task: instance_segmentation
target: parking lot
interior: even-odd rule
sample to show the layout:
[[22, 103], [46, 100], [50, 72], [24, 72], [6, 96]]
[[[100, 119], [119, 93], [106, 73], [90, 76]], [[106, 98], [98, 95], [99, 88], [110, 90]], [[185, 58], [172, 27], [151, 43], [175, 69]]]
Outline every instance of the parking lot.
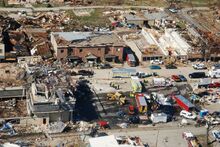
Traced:
[[[83, 113], [94, 119], [88, 119], [95, 121], [103, 120], [108, 122], [111, 129], [121, 129], [122, 127], [129, 128], [135, 128], [144, 127], [143, 131], [148, 129], [145, 128], [152, 128], [155, 124], [152, 125], [151, 121], [144, 122], [140, 121], [137, 123], [130, 121], [133, 115], [129, 115], [129, 106], [132, 105], [137, 106], [135, 98], [130, 97], [130, 92], [132, 91], [131, 78], [112, 78], [113, 74], [111, 69], [93, 69], [94, 73], [93, 78], [87, 78], [90, 82], [89, 86], [94, 94], [86, 100], [91, 107], [87, 107], [87, 109]], [[177, 104], [170, 107], [158, 106], [156, 111], [149, 108], [149, 114], [155, 111], [159, 113], [164, 112], [172, 116], [172, 119], [165, 123], [160, 124], [156, 124], [155, 128], [165, 127], [169, 128], [170, 127], [173, 129], [169, 130], [165, 130], [155, 131], [155, 130], [144, 132], [135, 131], [127, 132], [123, 132], [118, 133], [114, 132], [115, 135], [135, 135], [139, 136], [144, 140], [150, 144], [150, 146], [170, 146], [172, 147], [174, 143], [172, 141], [175, 137], [175, 147], [177, 143], [180, 146], [186, 146], [187, 142], [182, 138], [181, 134], [185, 131], [191, 131], [194, 135], [203, 135], [202, 143], [204, 143], [205, 133], [206, 128], [205, 128], [203, 123], [203, 127], [196, 128], [194, 127], [197, 122], [193, 120], [187, 119], [188, 126], [181, 128], [178, 127], [182, 122], [183, 118], [179, 116], [180, 109]], [[158, 74], [158, 77], [169, 78], [173, 75], [184, 75], [187, 80], [186, 82], [173, 82], [175, 86], [169, 87], [152, 87], [150, 86], [154, 77], [154, 76], [147, 77], [140, 80], [145, 88], [142, 92], [149, 96], [153, 92], [157, 93], [162, 94], [167, 97], [177, 94], [180, 94], [188, 99], [197, 87], [197, 85], [200, 79], [191, 79], [188, 75], [193, 72], [203, 72], [208, 73], [208, 69], [204, 70], [196, 70], [190, 65], [178, 67], [177, 69], [166, 69], [162, 64], [161, 69], [155, 70], [150, 69], [149, 65], [139, 66], [134, 68], [125, 66], [124, 64], [124, 68], [130, 68], [136, 69], [136, 72], [152, 73], [155, 72]], [[107, 93], [114, 93], [119, 91], [125, 95], [127, 100], [126, 104], [122, 106], [118, 104], [118, 101], [111, 101], [107, 99]], [[220, 104], [218, 100], [217, 102], [203, 105], [197, 104], [198, 108], [204, 108], [208, 109], [211, 113], [215, 111], [219, 111]], [[216, 127], [210, 130], [209, 135], [209, 139], [210, 143], [214, 146], [218, 146], [219, 144], [213, 137], [212, 133], [211, 133], [213, 129], [220, 130]], [[110, 82], [119, 85], [118, 89], [110, 86]], [[140, 117], [146, 114], [136, 113]], [[164, 138], [168, 138], [168, 142], [164, 142]], [[144, 84], [144, 80], [148, 80], [147, 84]], [[209, 89], [213, 91], [218, 91], [218, 89]], [[218, 79], [211, 79], [214, 81], [218, 81]], [[199, 90], [208, 90], [203, 88], [202, 88]], [[148, 115], [148, 119], [151, 117]], [[176, 136], [177, 132], [179, 136]], [[199, 118], [198, 112], [197, 117]], [[144, 136], [148, 136], [147, 138]]]

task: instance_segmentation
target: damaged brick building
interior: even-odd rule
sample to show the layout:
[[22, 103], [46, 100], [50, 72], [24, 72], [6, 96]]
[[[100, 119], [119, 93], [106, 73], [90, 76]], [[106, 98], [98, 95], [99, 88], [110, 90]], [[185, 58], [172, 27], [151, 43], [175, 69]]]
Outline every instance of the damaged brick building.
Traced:
[[123, 58], [124, 48], [126, 47], [122, 39], [118, 38], [119, 37], [111, 32], [95, 32], [97, 33], [91, 32], [54, 32], [52, 33], [51, 34], [51, 43], [55, 53], [55, 56], [59, 59], [63, 59], [67, 58], [73, 60], [80, 60], [86, 62], [90, 61], [93, 62], [106, 62], [104, 61], [113, 62], [123, 62]]

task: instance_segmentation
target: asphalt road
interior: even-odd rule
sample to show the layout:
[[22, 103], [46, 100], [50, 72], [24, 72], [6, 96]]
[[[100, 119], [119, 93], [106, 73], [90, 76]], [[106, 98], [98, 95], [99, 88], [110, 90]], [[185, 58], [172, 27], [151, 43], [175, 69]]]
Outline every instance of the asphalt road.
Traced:
[[[171, 127], [162, 128], [158, 129], [158, 127], [154, 129], [152, 128], [141, 128], [129, 130], [111, 130], [107, 131], [109, 135], [110, 134], [113, 134], [117, 136], [124, 136], [122, 135], [129, 136], [139, 136], [141, 139], [143, 143], [149, 143], [147, 144], [151, 147], [186, 147], [187, 145], [187, 144], [186, 140], [182, 138], [182, 133], [185, 132], [189, 131], [193, 133], [195, 135], [205, 135], [206, 133], [206, 129], [203, 127], [197, 128], [189, 126], [183, 127], [181, 128], [173, 126]], [[166, 139], [167, 141], [164, 140]]]
[[11, 12], [24, 11], [28, 12], [35, 11], [56, 11], [65, 10], [82, 9], [97, 9], [104, 8], [121, 9], [138, 8], [146, 9], [161, 8], [159, 7], [143, 6], [65, 6], [61, 7], [43, 8], [45, 7], [38, 8], [30, 7], [24, 8], [26, 7], [22, 8], [0, 8], [0, 11]]
[[[151, 9], [156, 8], [165, 9], [161, 7], [144, 6], [63, 6], [61, 7], [57, 7], [47, 8], [43, 7], [39, 8], [30, 7], [12, 8], [0, 8], [0, 11], [12, 12], [23, 11], [31, 12], [32, 11], [56, 11], [63, 10], [80, 9], [95, 9], [104, 8], [121, 9], [137, 8], [146, 9]], [[206, 10], [209, 8], [205, 7], [196, 7], [192, 8], [183, 8], [182, 11], [185, 12], [186, 12], [193, 9], [194, 10]]]

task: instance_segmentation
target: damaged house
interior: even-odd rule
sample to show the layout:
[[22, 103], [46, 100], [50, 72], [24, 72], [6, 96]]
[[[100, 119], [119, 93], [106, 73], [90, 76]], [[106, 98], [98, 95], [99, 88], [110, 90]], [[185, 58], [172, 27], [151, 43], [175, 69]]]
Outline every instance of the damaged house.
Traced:
[[74, 120], [73, 119], [75, 108], [75, 104], [76, 100], [73, 95], [74, 88], [70, 78], [63, 70], [57, 68], [44, 66], [45, 67], [39, 66], [41, 65], [33, 66], [30, 65], [26, 67], [29, 74], [33, 76], [34, 77], [39, 77], [37, 78], [33, 78], [31, 85], [28, 91], [27, 100], [27, 107], [29, 115], [38, 117], [39, 118], [43, 118], [43, 124], [47, 124], [50, 122], [61, 121], [65, 122]]
[[113, 62], [123, 62], [123, 56], [124, 48], [126, 47], [122, 40], [116, 35], [111, 32], [54, 32], [52, 33], [51, 34], [51, 43], [55, 53], [55, 56], [59, 59], [63, 59], [67, 58], [73, 61], [80, 60], [86, 62], [90, 61], [91, 62], [106, 62], [104, 61]]
[[20, 31], [9, 31], [8, 35], [9, 45], [8, 43], [8, 48], [6, 48], [6, 56], [10, 58], [16, 58], [18, 56], [29, 56], [30, 54], [29, 50], [30, 46], [29, 40], [28, 39], [25, 33], [26, 32]]
[[52, 57], [52, 53], [50, 47], [50, 42], [48, 38], [49, 37], [48, 34], [47, 30], [43, 28], [25, 28], [24, 30], [26, 33], [31, 42], [32, 48], [30, 50], [31, 55], [37, 55], [42, 56], [43, 59]]

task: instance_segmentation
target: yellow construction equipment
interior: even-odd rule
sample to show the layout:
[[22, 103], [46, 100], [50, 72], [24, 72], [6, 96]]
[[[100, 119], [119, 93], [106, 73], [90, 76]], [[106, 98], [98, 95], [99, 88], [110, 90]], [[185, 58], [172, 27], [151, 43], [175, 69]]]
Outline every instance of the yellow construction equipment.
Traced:
[[126, 102], [126, 96], [121, 93], [117, 92], [115, 93], [111, 93], [107, 94], [107, 99], [111, 101], [117, 101], [115, 100], [119, 101], [117, 103], [120, 105], [124, 105]]

